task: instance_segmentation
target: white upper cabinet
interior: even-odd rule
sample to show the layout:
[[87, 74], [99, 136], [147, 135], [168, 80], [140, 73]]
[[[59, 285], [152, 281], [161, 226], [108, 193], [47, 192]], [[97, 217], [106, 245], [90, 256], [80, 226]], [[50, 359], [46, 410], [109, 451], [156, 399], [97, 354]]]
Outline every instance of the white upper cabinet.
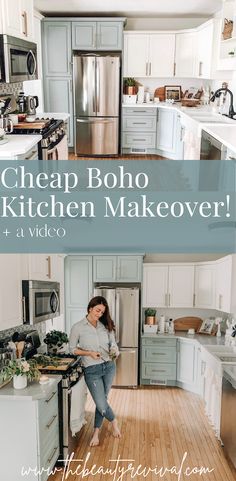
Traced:
[[168, 284], [168, 266], [153, 264], [144, 264], [143, 267], [143, 307], [163, 307], [167, 306]]
[[170, 77], [174, 76], [175, 49], [175, 34], [152, 34], [149, 38], [149, 69], [148, 76], [155, 77]]
[[175, 65], [175, 77], [187, 78], [191, 78], [195, 76], [196, 68], [196, 63], [197, 41], [197, 32], [190, 32], [188, 33], [182, 33], [176, 34], [176, 42]]
[[211, 21], [199, 28], [197, 35], [197, 49], [196, 76], [200, 78], [207, 78], [205, 79], [211, 78], [212, 70], [212, 66], [213, 44], [213, 22]]
[[124, 37], [124, 76], [141, 77], [172, 77], [174, 74], [175, 38], [175, 34], [150, 33], [146, 32], [135, 33], [125, 32]]
[[2, 18], [2, 29], [3, 33], [19, 38], [27, 39], [32, 40], [34, 36], [34, 23], [33, 4], [33, 0], [1, 0], [0, 4], [1, 8]]
[[193, 307], [194, 282], [194, 265], [182, 265], [178, 266], [174, 265], [169, 267], [169, 292], [168, 307]]
[[232, 256], [228, 256], [224, 258], [217, 261], [216, 268], [216, 309], [225, 312], [230, 312], [231, 304], [231, 289], [232, 267]]
[[195, 288], [194, 301], [194, 305], [200, 308], [204, 308], [211, 309], [215, 308], [215, 286], [216, 266], [212, 264], [208, 265], [205, 264], [201, 265], [197, 265], [195, 268]]
[[143, 269], [143, 307], [193, 307], [194, 280], [194, 265], [172, 265], [144, 264]]
[[128, 34], [124, 33], [124, 76], [127, 77], [131, 76], [138, 77], [144, 77], [148, 75], [148, 56], [149, 40], [149, 36], [142, 33], [132, 34]]

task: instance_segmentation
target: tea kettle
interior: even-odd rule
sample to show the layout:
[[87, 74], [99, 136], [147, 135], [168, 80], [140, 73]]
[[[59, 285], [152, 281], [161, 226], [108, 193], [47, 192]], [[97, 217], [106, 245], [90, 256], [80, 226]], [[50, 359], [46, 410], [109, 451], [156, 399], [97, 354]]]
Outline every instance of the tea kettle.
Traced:
[[37, 108], [39, 104], [38, 97], [36, 96], [26, 96], [25, 99], [25, 109], [28, 115], [35, 115], [36, 113], [36, 108]]

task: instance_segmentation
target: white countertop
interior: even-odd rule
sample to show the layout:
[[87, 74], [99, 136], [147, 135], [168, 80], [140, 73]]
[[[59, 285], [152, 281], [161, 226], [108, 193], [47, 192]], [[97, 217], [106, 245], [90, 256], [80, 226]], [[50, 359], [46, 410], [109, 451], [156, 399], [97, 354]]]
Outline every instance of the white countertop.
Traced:
[[56, 389], [57, 384], [61, 381], [62, 377], [59, 375], [52, 375], [47, 384], [40, 384], [36, 381], [28, 384], [28, 386], [24, 389], [14, 389], [11, 381], [7, 385], [0, 389], [0, 404], [2, 400], [7, 401], [5, 400], [14, 401], [23, 400], [30, 401], [39, 400], [45, 398], [51, 390], [54, 385]]
[[219, 141], [221, 142], [227, 147], [236, 153], [236, 125], [213, 125], [207, 124], [209, 125], [202, 126], [202, 129], [207, 132]]
[[195, 116], [196, 112], [200, 114], [202, 113], [204, 114], [209, 113], [209, 115], [214, 114], [218, 115], [214, 111], [211, 106], [200, 106], [191, 108], [189, 107], [184, 107], [179, 103], [174, 104], [170, 104], [163, 102], [156, 103], [154, 102], [147, 102], [149, 103], [137, 104], [127, 104], [123, 103], [122, 106], [124, 108], [156, 108], [176, 110], [182, 115], [190, 121], [195, 122], [199, 129], [198, 132], [198, 136], [201, 137], [201, 131], [204, 130], [221, 142], [227, 147], [236, 153], [236, 120], [229, 119], [228, 117], [225, 118], [225, 122], [223, 125], [222, 122], [223, 116], [219, 115], [219, 119], [222, 123], [212, 122], [214, 123], [202, 121]]
[[4, 144], [0, 145], [0, 159], [4, 160], [6, 158], [13, 158], [19, 155], [23, 155], [25, 154], [38, 143], [42, 139], [42, 135], [15, 135], [9, 134], [11, 135], [6, 135], [8, 142]]

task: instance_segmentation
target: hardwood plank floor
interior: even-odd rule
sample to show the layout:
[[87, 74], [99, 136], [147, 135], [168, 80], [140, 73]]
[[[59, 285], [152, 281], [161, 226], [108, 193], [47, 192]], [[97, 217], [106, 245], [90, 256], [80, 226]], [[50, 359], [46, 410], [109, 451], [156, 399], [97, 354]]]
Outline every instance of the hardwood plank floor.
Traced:
[[[197, 395], [177, 388], [168, 388], [162, 389], [146, 387], [135, 390], [125, 389], [112, 389], [109, 400], [117, 415], [122, 435], [122, 439], [113, 439], [108, 421], [104, 422], [101, 433], [99, 446], [95, 448], [90, 448], [89, 443], [93, 430], [94, 404], [89, 395], [86, 408], [87, 414], [87, 423], [81, 431], [79, 445], [74, 457], [82, 462], [76, 461], [69, 466], [74, 472], [80, 463], [83, 468], [86, 456], [90, 456], [85, 467], [90, 469], [95, 464], [98, 469], [101, 465], [105, 469], [114, 468], [115, 463], [109, 460], [123, 459], [132, 461], [120, 461], [119, 467], [125, 470], [130, 462], [136, 469], [140, 463], [143, 470], [146, 466], [146, 476], [136, 474], [132, 479], [131, 473], [113, 475], [109, 474], [82, 475], [80, 471], [68, 474], [65, 478], [65, 473], [59, 472], [49, 477], [49, 481], [76, 481], [80, 480], [109, 481], [130, 481], [131, 479], [153, 481], [161, 480], [166, 481], [236, 481], [236, 472], [231, 463], [227, 461], [223, 450], [205, 416], [203, 402]], [[162, 472], [147, 472], [148, 467], [160, 470], [162, 467]], [[201, 475], [198, 470], [203, 468]]]
[[90, 160], [94, 161], [105, 160], [110, 160], [108, 161], [115, 160], [161, 160], [165, 160], [165, 158], [157, 155], [125, 155], [114, 157], [90, 157], [83, 157], [77, 156], [73, 153], [69, 153], [69, 160]]

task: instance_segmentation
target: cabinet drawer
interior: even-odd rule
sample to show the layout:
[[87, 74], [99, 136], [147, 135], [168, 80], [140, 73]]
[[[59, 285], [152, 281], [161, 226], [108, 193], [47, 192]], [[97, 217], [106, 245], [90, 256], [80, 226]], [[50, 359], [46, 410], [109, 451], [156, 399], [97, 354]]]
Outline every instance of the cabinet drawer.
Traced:
[[46, 425], [50, 417], [53, 413], [58, 412], [58, 402], [57, 387], [54, 387], [54, 389], [48, 393], [47, 398], [44, 399], [38, 402], [38, 414], [40, 423], [43, 418], [44, 420]]
[[146, 345], [155, 346], [159, 346], [163, 347], [170, 346], [175, 346], [176, 348], [176, 339], [174, 338], [167, 339], [161, 338], [142, 338], [142, 346]]
[[122, 110], [124, 115], [131, 115], [140, 117], [138, 116], [142, 115], [146, 116], [150, 116], [152, 115], [156, 117], [157, 115], [157, 108], [139, 107], [131, 108], [133, 107], [123, 107], [123, 109]]
[[156, 144], [156, 134], [155, 132], [151, 133], [140, 133], [124, 132], [122, 138], [122, 147], [125, 148], [137, 147], [142, 148], [155, 148]]
[[144, 362], [171, 363], [176, 363], [176, 351], [175, 347], [154, 347], [148, 346], [142, 348], [142, 359]]
[[52, 451], [52, 447], [56, 448], [59, 444], [59, 425], [58, 418], [57, 416], [55, 423], [53, 423], [52, 427], [48, 433], [43, 437], [41, 437], [39, 444], [39, 453], [42, 463], [46, 464], [50, 458], [50, 452]]
[[174, 364], [165, 364], [157, 363], [159, 364], [149, 363], [143, 363], [142, 366], [142, 375], [143, 379], [162, 380], [176, 380], [176, 365]]
[[40, 481], [46, 481], [48, 478], [48, 472], [50, 472], [55, 465], [56, 462], [59, 456], [59, 441], [58, 444], [52, 444], [48, 450], [48, 454], [44, 458], [40, 458], [39, 464], [41, 469], [44, 468], [43, 471], [41, 478], [40, 476]]
[[17, 158], [19, 160], [38, 160], [38, 144], [35, 145], [37, 146], [35, 146], [28, 151], [24, 154], [19, 155]]
[[124, 116], [123, 119], [123, 131], [151, 131], [155, 132], [156, 130], [156, 117], [152, 116], [143, 116], [145, 117], [139, 116]]

